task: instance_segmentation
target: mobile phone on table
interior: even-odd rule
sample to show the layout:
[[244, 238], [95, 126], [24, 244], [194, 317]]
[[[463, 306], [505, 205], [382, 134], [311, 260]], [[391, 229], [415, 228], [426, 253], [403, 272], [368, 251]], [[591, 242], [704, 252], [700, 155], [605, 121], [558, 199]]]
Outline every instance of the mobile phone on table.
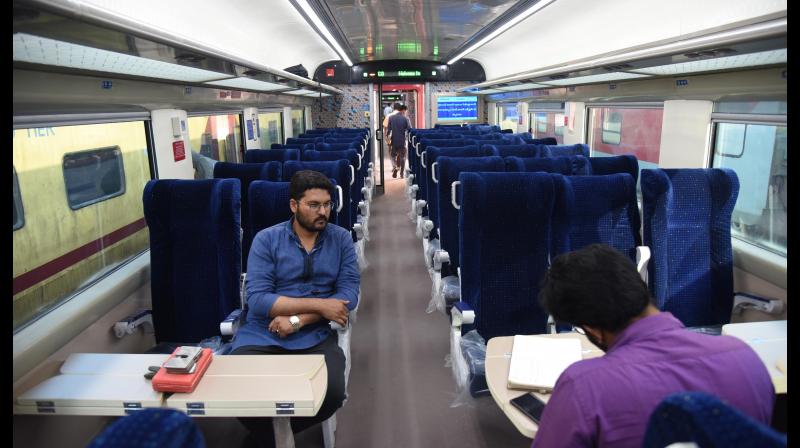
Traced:
[[534, 421], [535, 423], [539, 424], [545, 406], [544, 402], [534, 395], [530, 393], [525, 394], [511, 400], [510, 403]]

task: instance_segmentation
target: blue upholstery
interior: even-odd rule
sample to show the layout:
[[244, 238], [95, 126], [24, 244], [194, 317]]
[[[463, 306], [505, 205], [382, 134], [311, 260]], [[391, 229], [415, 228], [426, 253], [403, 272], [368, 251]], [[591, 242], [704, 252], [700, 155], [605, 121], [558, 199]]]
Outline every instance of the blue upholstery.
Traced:
[[422, 168], [422, 175], [425, 179], [428, 205], [428, 217], [434, 224], [434, 228], [438, 229], [439, 224], [438, 215], [438, 191], [432, 177], [434, 174], [438, 177], [438, 165], [436, 174], [434, 173], [433, 164], [437, 161], [440, 156], [457, 157], [483, 157], [497, 155], [494, 149], [485, 147], [480, 150], [477, 145], [470, 145], [459, 147], [446, 147], [428, 146], [426, 150], [426, 161], [428, 164], [428, 168]]
[[318, 151], [338, 151], [350, 149], [356, 149], [356, 150], [360, 148], [360, 143], [356, 142], [350, 142], [348, 143], [316, 143], [314, 148]]
[[779, 448], [787, 446], [787, 436], [755, 420], [712, 395], [701, 392], [681, 392], [667, 396], [655, 409], [649, 419], [643, 445], [644, 448], [662, 448], [676, 442], [693, 442], [702, 448]]
[[320, 142], [322, 141], [322, 137], [316, 137], [314, 138], [287, 138], [286, 140], [286, 144], [302, 144], [304, 145], [310, 143], [315, 143]]
[[88, 448], [202, 448], [206, 446], [203, 435], [191, 417], [178, 410], [166, 408], [150, 408], [139, 411], [118, 419], [110, 425], [88, 445]]
[[[289, 161], [284, 163], [283, 172], [283, 181], [289, 182], [294, 173], [301, 170], [312, 170], [320, 172], [335, 181], [336, 185], [342, 186], [343, 202], [342, 210], [338, 213], [337, 220], [338, 225], [348, 230], [352, 231], [355, 216], [351, 216], [350, 198], [350, 185], [351, 175], [350, 166], [347, 160], [340, 159], [335, 161], [317, 161], [311, 162], [307, 161], [303, 162]], [[338, 205], [338, 197], [333, 198]], [[338, 196], [335, 190], [333, 196]]]
[[590, 157], [589, 160], [591, 167], [591, 173], [601, 175], [619, 173], [629, 173], [634, 179], [635, 184], [638, 180], [639, 172], [638, 161], [634, 155], [622, 155], [621, 156], [599, 157]]
[[259, 231], [290, 219], [293, 215], [289, 204], [290, 200], [290, 195], [289, 190], [290, 182], [255, 181], [251, 183], [249, 191], [250, 225], [253, 230], [252, 235], [255, 236]]
[[481, 147], [488, 147], [495, 148], [498, 153], [496, 154], [502, 157], [514, 156], [519, 157], [539, 157], [539, 149], [537, 146], [528, 144], [516, 144], [504, 145], [486, 144]]
[[[469, 158], [440, 156], [438, 161], [438, 210], [440, 248], [448, 252], [450, 260], [449, 267], [442, 269], [442, 277], [455, 273], [457, 267], [460, 260], [459, 253], [459, 211], [451, 204], [451, 184], [459, 179], [459, 175], [463, 172], [504, 172], [504, 160], [499, 156]], [[461, 195], [461, 188], [457, 188], [457, 196]]]
[[242, 270], [246, 273], [247, 259], [250, 247], [249, 244], [253, 237], [249, 223], [249, 212], [247, 192], [251, 182], [257, 180], [265, 180], [278, 181], [281, 177], [280, 175], [282, 166], [280, 162], [275, 161], [264, 163], [239, 163], [217, 162], [214, 167], [214, 178], [234, 178], [239, 179], [241, 190], [241, 223], [243, 228], [242, 247], [243, 258], [242, 265]]
[[732, 253], [730, 226], [732, 211], [739, 192], [739, 181], [734, 171], [727, 169], [644, 169], [641, 176], [641, 188], [643, 200], [643, 243], [651, 248], [652, 256], [649, 265], [649, 287], [659, 309], [669, 311], [688, 327], [726, 324], [730, 321], [733, 300]]
[[581, 155], [588, 158], [590, 156], [588, 144], [576, 144], [574, 145], [541, 145], [540, 154], [541, 157], [551, 157], [566, 156]]
[[541, 171], [566, 175], [586, 175], [590, 174], [589, 167], [589, 161], [583, 156], [564, 156], [560, 157], [505, 157], [506, 170], [510, 172], [532, 172]]
[[557, 145], [558, 143], [555, 137], [534, 138], [527, 138], [522, 136], [523, 141], [528, 144], [547, 145]]
[[506, 173], [462, 172], [458, 178], [462, 183], [461, 208], [458, 220], [461, 269], [461, 296], [476, 312], [475, 328], [486, 341], [493, 337], [520, 334], [537, 334], [546, 332], [547, 314], [541, 309], [537, 298], [541, 279], [549, 264], [551, 237], [565, 238], [551, 233], [565, 231], [550, 225], [555, 215], [566, 213], [563, 191], [555, 182], [563, 182], [563, 176], [549, 173]]
[[571, 188], [567, 188], [567, 199], [569, 214], [569, 250], [577, 250], [594, 243], [603, 243], [611, 246], [628, 256], [634, 263], [636, 258], [636, 247], [641, 245], [640, 228], [640, 217], [637, 202], [635, 180], [627, 173], [606, 175], [570, 176], [565, 178]]
[[283, 162], [287, 160], [300, 160], [300, 154], [298, 148], [275, 148], [277, 149], [261, 150], [246, 150], [244, 156], [244, 162], [249, 163], [261, 163], [273, 161]]
[[290, 149], [288, 148], [300, 150], [304, 145], [305, 144], [282, 144], [275, 143], [271, 144], [270, 149]]
[[151, 266], [151, 296], [156, 342], [198, 342], [203, 339], [219, 335], [219, 323], [240, 305], [241, 248], [240, 235], [240, 180], [234, 179], [181, 180], [150, 180], [145, 186], [143, 194], [144, 214], [149, 230]]

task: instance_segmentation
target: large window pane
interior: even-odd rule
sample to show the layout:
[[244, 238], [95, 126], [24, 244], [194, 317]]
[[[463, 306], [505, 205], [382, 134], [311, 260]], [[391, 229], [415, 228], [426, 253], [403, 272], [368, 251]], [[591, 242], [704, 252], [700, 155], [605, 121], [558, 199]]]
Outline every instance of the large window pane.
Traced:
[[284, 140], [283, 136], [282, 113], [280, 112], [267, 112], [258, 114], [258, 123], [262, 149], [269, 149], [272, 144], [282, 144]]
[[148, 234], [143, 215], [142, 190], [150, 175], [144, 122], [131, 122], [14, 130], [13, 145], [13, 165], [15, 173], [15, 214], [18, 202], [24, 205], [24, 225], [13, 231], [13, 324], [14, 330], [53, 308], [103, 276], [121, 263], [148, 248]]
[[559, 145], [563, 143], [564, 125], [564, 116], [563, 112], [533, 112], [530, 114], [531, 118], [531, 126], [530, 131], [533, 137], [537, 139], [548, 137], [554, 137]]
[[291, 114], [293, 132], [294, 138], [305, 132], [305, 120], [304, 109], [292, 109]]
[[519, 118], [517, 103], [507, 103], [503, 104], [497, 104], [498, 122], [501, 129], [509, 129], [516, 132]]
[[241, 162], [243, 147], [241, 139], [240, 115], [236, 114], [223, 115], [197, 116], [188, 118], [189, 133], [192, 150], [197, 151], [202, 155], [218, 161], [235, 162]]
[[785, 256], [787, 252], [787, 129], [786, 124], [770, 124], [715, 122], [715, 129], [713, 166], [733, 169], [739, 178], [740, 188], [735, 208], [732, 217], [732, 235], [738, 238]]
[[658, 168], [663, 112], [662, 108], [626, 108], [604, 107], [589, 107], [589, 118], [588, 139], [591, 156], [611, 156], [631, 154], [638, 159], [640, 169]]

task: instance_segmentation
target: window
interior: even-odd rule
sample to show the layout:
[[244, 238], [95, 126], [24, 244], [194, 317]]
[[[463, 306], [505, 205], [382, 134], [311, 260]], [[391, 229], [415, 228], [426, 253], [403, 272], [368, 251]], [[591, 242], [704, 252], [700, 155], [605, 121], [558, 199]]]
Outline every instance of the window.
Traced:
[[509, 129], [516, 132], [519, 118], [517, 103], [504, 103], [497, 105], [498, 118], [498, 122], [501, 129]]
[[622, 114], [617, 111], [607, 113], [603, 114], [602, 133], [601, 139], [603, 143], [619, 145], [621, 140]]
[[258, 125], [260, 136], [262, 149], [269, 149], [272, 144], [282, 144], [284, 140], [283, 133], [283, 114], [280, 112], [266, 112], [258, 114]]
[[243, 150], [241, 126], [241, 117], [237, 114], [222, 114], [218, 115], [194, 116], [188, 118], [189, 133], [191, 148], [202, 155], [218, 161], [235, 162], [241, 162], [241, 154]]
[[16, 171], [12, 165], [13, 177], [13, 230], [18, 230], [24, 226], [24, 211], [22, 205], [22, 201], [20, 195]]
[[658, 168], [663, 114], [663, 109], [659, 107], [588, 107], [588, 114], [587, 141], [590, 147], [590, 156], [611, 156], [631, 154], [638, 159], [639, 169], [645, 169]]
[[531, 131], [533, 138], [555, 137], [558, 144], [563, 144], [564, 124], [564, 117], [563, 110], [559, 112], [532, 112], [531, 115], [533, 124]]
[[[95, 124], [14, 130], [13, 155], [15, 202], [15, 228], [13, 236], [13, 327], [15, 332], [30, 322], [51, 311], [112, 271], [116, 267], [145, 250], [150, 243], [143, 213], [142, 193], [145, 183], [151, 178], [144, 121], [127, 122]], [[24, 225], [16, 226], [24, 204]]]
[[739, 179], [740, 189], [732, 216], [732, 236], [786, 257], [787, 250], [787, 128], [785, 123], [765, 122], [756, 122], [751, 117], [750, 122], [719, 119], [713, 119], [714, 135], [714, 148], [712, 166], [735, 170]]
[[68, 203], [71, 209], [76, 210], [98, 202], [125, 194], [125, 182], [122, 155], [118, 146], [64, 154], [62, 168]]
[[305, 109], [291, 109], [291, 116], [293, 132], [293, 136], [297, 137], [305, 132]]

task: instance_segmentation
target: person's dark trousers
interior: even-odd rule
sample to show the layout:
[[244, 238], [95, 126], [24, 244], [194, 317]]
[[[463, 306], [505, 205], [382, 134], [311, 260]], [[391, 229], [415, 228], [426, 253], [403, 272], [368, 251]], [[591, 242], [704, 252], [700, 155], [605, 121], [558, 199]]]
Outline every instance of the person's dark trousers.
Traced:
[[[328, 377], [327, 391], [318, 413], [313, 417], [291, 417], [292, 432], [297, 433], [306, 429], [331, 417], [342, 404], [345, 397], [345, 381], [344, 377], [345, 363], [345, 357], [341, 349], [338, 345], [338, 337], [335, 332], [317, 346], [302, 350], [289, 350], [275, 346], [243, 346], [233, 351], [230, 355], [287, 355], [322, 354], [325, 358]], [[267, 417], [240, 417], [240, 421], [250, 432], [259, 447], [274, 447], [274, 435], [272, 419]]]
[[395, 162], [395, 165], [400, 172], [402, 178], [405, 168], [405, 164], [407, 149], [405, 146], [401, 146], [394, 152], [396, 153], [392, 155]]

